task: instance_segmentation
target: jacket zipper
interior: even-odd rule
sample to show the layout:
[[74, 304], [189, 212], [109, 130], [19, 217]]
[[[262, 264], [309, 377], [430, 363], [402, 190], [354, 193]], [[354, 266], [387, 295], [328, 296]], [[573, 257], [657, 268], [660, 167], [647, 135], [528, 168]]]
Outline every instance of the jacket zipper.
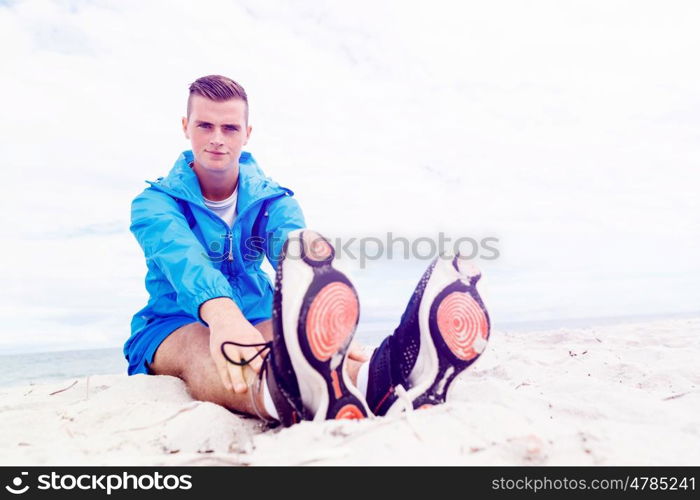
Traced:
[[[224, 225], [226, 232], [226, 237], [228, 241], [228, 255], [227, 259], [228, 263], [228, 274], [232, 276], [233, 246], [233, 228], [228, 227], [228, 224], [206, 207], [194, 202], [193, 204], [201, 208], [207, 208], [207, 213]], [[270, 195], [257, 199], [245, 208], [241, 213], [236, 216], [233, 227], [235, 227], [238, 222], [245, 213], [252, 207], [267, 200], [280, 197], [285, 196], [287, 192], [283, 192]], [[189, 203], [193, 203], [191, 200], [173, 194], [167, 190], [153, 184], [149, 184], [153, 187], [169, 195]]]
[[264, 197], [257, 199], [245, 208], [241, 213], [237, 215], [232, 228], [227, 233], [229, 240], [229, 274], [232, 274], [233, 269], [232, 268], [233, 255], [232, 251], [233, 245], [233, 230], [242, 218], [242, 216], [254, 206], [261, 204], [268, 200], [281, 197], [287, 195], [283, 192], [282, 194], [274, 194]]

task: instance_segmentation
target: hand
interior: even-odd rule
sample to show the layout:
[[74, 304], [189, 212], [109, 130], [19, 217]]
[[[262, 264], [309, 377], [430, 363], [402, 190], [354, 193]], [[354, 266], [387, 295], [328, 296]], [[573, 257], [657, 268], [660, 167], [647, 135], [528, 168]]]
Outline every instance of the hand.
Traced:
[[354, 340], [353, 340], [350, 345], [347, 352], [347, 357], [352, 360], [360, 362], [364, 362], [369, 361], [370, 358], [367, 352], [366, 346], [365, 346]]
[[[232, 342], [240, 344], [260, 344], [265, 342], [261, 333], [247, 321], [233, 301], [226, 298], [216, 298], [205, 302], [201, 307], [202, 318], [209, 324], [210, 332], [210, 353], [215, 363], [217, 371], [224, 386], [227, 390], [232, 390], [236, 393], [246, 393], [248, 386], [244, 377], [244, 370], [251, 368], [256, 374], [261, 371], [264, 353], [259, 356], [255, 357], [262, 347], [244, 347], [225, 343]], [[227, 357], [237, 362], [244, 360], [253, 360], [248, 365], [240, 366], [228, 361], [222, 352], [222, 345]]]

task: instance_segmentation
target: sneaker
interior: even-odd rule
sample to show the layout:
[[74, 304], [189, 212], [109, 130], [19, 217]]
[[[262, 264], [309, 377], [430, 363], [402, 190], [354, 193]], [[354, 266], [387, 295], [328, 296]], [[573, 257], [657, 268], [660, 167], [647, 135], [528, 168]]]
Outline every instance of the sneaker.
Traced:
[[369, 413], [365, 400], [357, 388], [352, 383], [346, 369], [346, 354], [359, 320], [359, 301], [353, 285], [345, 275], [333, 267], [335, 252], [331, 244], [317, 233], [307, 230], [298, 230], [290, 232], [282, 252], [277, 271], [273, 310], [273, 341], [266, 363], [266, 381], [281, 422], [286, 427], [303, 420], [357, 419], [366, 417]]
[[449, 386], [460, 373], [478, 359], [485, 349], [490, 331], [490, 319], [477, 288], [481, 275], [476, 267], [458, 256], [448, 259], [440, 257], [435, 260], [424, 274], [413, 294], [397, 328], [392, 335], [386, 338], [373, 354], [369, 365], [367, 399], [370, 409], [376, 416], [398, 413], [407, 409], [420, 409], [445, 402]]

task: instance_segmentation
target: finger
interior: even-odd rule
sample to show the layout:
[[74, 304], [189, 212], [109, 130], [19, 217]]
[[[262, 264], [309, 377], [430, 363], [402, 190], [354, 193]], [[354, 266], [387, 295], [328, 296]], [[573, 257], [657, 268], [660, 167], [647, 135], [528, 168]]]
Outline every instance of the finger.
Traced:
[[348, 358], [356, 361], [363, 362], [368, 361], [369, 357], [367, 354], [364, 346], [354, 341], [350, 346], [348, 352]]
[[[259, 373], [262, 367], [262, 355], [257, 356], [258, 350], [252, 349], [245, 352], [245, 354], [250, 361], [247, 366], [248, 366], [257, 373]], [[255, 355], [256, 357], [252, 359]]]
[[370, 359], [368, 357], [365, 353], [356, 351], [354, 352], [348, 353], [348, 358], [355, 361], [362, 362], [366, 362]]
[[[244, 379], [241, 366], [232, 363], [228, 363], [228, 371], [233, 387], [234, 392], [239, 393], [245, 393], [247, 390], [247, 385]], [[240, 359], [240, 355], [236, 352], [236, 356], [232, 356], [232, 360], [239, 361]]]
[[225, 361], [220, 362], [216, 363], [217, 372], [223, 384], [225, 389], [229, 391], [233, 390], [233, 386], [230, 379], [229, 373], [227, 367], [228, 363]]
[[255, 387], [255, 381], [257, 378], [257, 374], [247, 365], [242, 367], [243, 376], [245, 380], [248, 387], [248, 390], [252, 390], [253, 387]]

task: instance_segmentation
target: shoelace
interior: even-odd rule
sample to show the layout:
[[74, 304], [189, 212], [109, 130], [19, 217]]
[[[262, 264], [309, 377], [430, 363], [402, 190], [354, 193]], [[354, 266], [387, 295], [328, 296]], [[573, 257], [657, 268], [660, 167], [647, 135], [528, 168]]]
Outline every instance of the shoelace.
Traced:
[[[222, 354], [227, 361], [235, 365], [240, 366], [244, 366], [249, 364], [253, 360], [257, 357], [261, 355], [264, 351], [272, 348], [272, 341], [261, 343], [254, 343], [248, 344], [231, 341], [226, 341], [221, 344], [221, 350]], [[229, 357], [225, 351], [225, 345], [234, 345], [240, 347], [261, 347], [254, 356], [247, 360], [243, 359], [240, 361], [236, 361]]]
[[424, 440], [413, 421], [414, 415], [414, 410], [413, 403], [403, 385], [399, 384], [394, 388], [397, 399], [403, 403], [404, 409], [403, 415], [406, 422], [420, 442]]
[[[272, 348], [272, 341], [261, 343], [245, 344], [232, 341], [222, 342], [221, 349], [222, 354], [227, 361], [238, 366], [243, 366], [247, 365], [253, 360], [264, 352]], [[251, 384], [251, 380], [246, 380], [251, 390], [249, 391], [251, 399], [251, 404], [255, 412], [260, 419], [268, 423], [273, 423], [277, 420], [266, 418], [258, 405], [256, 396], [260, 389], [263, 378], [268, 367], [267, 358], [265, 358], [260, 371], [254, 378]], [[230, 344], [240, 347], [261, 347], [253, 357], [247, 360], [236, 361], [230, 358], [225, 351], [225, 346]]]
[[[231, 341], [226, 341], [221, 344], [221, 350], [222, 354], [227, 361], [238, 366], [246, 366], [253, 360], [262, 354], [263, 352], [272, 348], [273, 342], [271, 341], [260, 343], [254, 343], [248, 344]], [[261, 347], [254, 356], [247, 360], [236, 361], [229, 357], [225, 351], [225, 346], [230, 344], [240, 347]], [[262, 367], [257, 376], [258, 380], [257, 381], [258, 386], [259, 386], [268, 367], [267, 358], [262, 362]], [[256, 408], [255, 399], [253, 396], [253, 404]]]
[[394, 389], [396, 395], [398, 400], [402, 402], [404, 407], [405, 413], [414, 412], [413, 403], [406, 390], [401, 384], [397, 384]]

